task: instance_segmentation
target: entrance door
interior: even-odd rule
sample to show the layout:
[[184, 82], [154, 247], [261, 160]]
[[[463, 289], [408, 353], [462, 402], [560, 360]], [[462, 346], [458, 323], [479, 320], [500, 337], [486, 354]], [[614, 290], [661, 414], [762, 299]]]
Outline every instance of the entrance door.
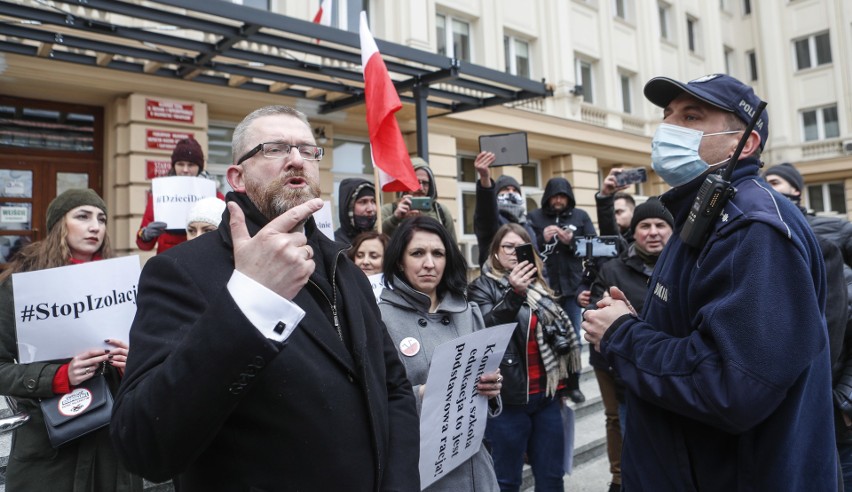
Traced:
[[75, 188], [92, 188], [101, 195], [102, 153], [101, 108], [4, 97], [0, 97], [0, 268], [22, 247], [45, 237], [46, 212], [50, 201], [65, 190]]

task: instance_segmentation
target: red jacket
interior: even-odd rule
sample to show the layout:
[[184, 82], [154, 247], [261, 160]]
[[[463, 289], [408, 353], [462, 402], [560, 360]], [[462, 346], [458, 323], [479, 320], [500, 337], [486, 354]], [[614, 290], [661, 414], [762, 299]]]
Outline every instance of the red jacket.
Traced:
[[[143, 229], [150, 223], [154, 221], [153, 200], [153, 195], [149, 193], [146, 209], [139, 229], [136, 236], [136, 244], [142, 250], [148, 251], [154, 248], [155, 243], [157, 247], [157, 254], [160, 254], [169, 249], [187, 240], [186, 234], [186, 230], [166, 230], [157, 238], [147, 242], [143, 241], [141, 234]], [[224, 200], [224, 196], [218, 190], [216, 194], [218, 198]]]

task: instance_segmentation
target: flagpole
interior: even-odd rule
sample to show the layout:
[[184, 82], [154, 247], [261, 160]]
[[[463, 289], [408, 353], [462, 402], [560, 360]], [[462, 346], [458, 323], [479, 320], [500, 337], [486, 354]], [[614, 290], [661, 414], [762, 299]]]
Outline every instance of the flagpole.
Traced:
[[383, 193], [381, 189], [381, 185], [380, 180], [378, 167], [373, 162], [374, 178], [374, 184], [375, 196], [377, 204], [376, 218], [377, 230], [380, 233], [382, 233], [382, 221], [383, 223], [382, 211]]

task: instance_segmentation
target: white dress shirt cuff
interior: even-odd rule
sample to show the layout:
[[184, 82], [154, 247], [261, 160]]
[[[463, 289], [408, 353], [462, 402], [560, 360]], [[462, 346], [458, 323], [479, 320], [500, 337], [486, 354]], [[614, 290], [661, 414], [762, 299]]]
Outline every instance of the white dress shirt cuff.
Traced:
[[238, 306], [254, 327], [271, 340], [282, 342], [287, 339], [305, 315], [304, 311], [296, 304], [284, 298], [252, 279], [236, 270], [235, 269], [227, 285], [227, 289]]

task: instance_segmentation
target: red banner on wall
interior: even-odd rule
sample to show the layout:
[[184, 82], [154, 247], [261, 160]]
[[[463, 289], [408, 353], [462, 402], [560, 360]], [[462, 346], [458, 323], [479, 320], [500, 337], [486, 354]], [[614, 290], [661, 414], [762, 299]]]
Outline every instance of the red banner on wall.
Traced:
[[185, 138], [194, 137], [194, 133], [190, 132], [171, 131], [154, 129], [146, 129], [146, 149], [173, 151], [176, 146], [177, 142]]
[[171, 160], [146, 160], [147, 179], [153, 179], [153, 178], [166, 176], [171, 168]]
[[169, 101], [165, 101], [154, 99], [146, 99], [145, 104], [145, 109], [146, 119], [151, 119], [169, 121], [175, 121], [190, 124], [194, 122], [194, 104], [185, 104]]

